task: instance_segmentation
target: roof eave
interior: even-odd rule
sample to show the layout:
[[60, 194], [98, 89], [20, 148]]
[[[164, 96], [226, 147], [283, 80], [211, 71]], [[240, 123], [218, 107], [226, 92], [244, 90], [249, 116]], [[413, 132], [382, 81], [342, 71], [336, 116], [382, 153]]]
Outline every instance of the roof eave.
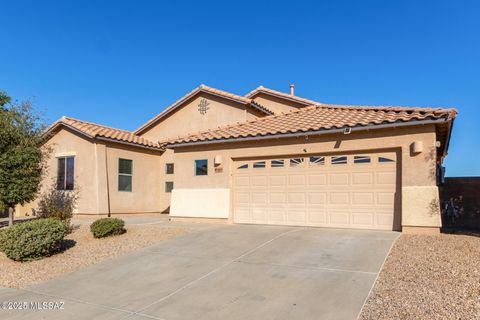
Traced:
[[139, 148], [147, 149], [162, 152], [166, 150], [162, 147], [156, 147], [138, 144], [126, 141], [109, 138], [101, 136], [96, 136], [95, 139], [98, 140], [105, 141], [109, 142], [122, 144], [134, 147]]
[[[199, 145], [223, 143], [234, 142], [251, 141], [272, 139], [283, 138], [287, 138], [307, 136], [329, 134], [342, 133], [346, 127], [331, 129], [315, 130], [292, 133], [283, 133], [270, 135], [241, 137], [242, 138], [226, 138], [211, 140], [205, 140], [189, 142], [166, 144], [163, 145], [164, 148], [171, 149], [178, 147], [183, 147], [195, 145]], [[440, 119], [420, 120], [401, 122], [397, 122], [384, 124], [350, 127], [352, 132], [357, 132], [382, 129], [422, 125], [442, 123], [449, 121], [449, 119], [441, 118]]]

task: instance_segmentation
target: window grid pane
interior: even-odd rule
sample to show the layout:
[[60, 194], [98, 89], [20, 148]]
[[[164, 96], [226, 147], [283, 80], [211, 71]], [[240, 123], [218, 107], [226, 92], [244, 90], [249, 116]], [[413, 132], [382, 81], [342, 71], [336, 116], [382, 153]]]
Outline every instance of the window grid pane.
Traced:
[[66, 173], [65, 190], [73, 190], [74, 188], [74, 157], [67, 157], [66, 160]]
[[132, 176], [130, 175], [125, 175], [121, 174], [119, 175], [118, 186], [118, 190], [121, 191], [132, 191]]
[[165, 192], [167, 193], [171, 193], [173, 189], [174, 185], [173, 182], [169, 181], [167, 182], [165, 182]]
[[166, 174], [174, 174], [174, 164], [172, 163], [166, 163], [166, 168], [165, 166]]
[[124, 159], [119, 158], [119, 173], [122, 174], [132, 174], [132, 160]]
[[65, 188], [65, 178], [66, 174], [65, 169], [65, 158], [58, 158], [57, 163], [57, 190], [64, 190]]

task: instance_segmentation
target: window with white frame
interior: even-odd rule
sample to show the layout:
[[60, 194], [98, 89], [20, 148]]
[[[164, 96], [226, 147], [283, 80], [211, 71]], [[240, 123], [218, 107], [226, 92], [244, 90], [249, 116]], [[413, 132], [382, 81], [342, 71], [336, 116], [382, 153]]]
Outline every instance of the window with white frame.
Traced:
[[133, 168], [133, 162], [132, 160], [119, 158], [118, 174], [118, 191], [132, 192]]

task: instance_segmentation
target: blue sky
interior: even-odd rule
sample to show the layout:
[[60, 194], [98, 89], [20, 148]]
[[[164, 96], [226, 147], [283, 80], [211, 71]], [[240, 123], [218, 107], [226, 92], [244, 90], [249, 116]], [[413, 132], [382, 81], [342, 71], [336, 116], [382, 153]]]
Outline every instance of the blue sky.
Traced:
[[289, 83], [295, 83], [297, 95], [327, 103], [367, 105], [393, 105], [458, 108], [460, 114], [456, 121], [449, 154], [446, 163], [448, 176], [480, 175], [480, 134], [478, 129], [480, 89], [480, 5], [474, 1], [268, 1], [192, 1], [2, 1], [0, 25], [0, 88], [19, 100], [34, 97], [36, 106], [45, 114], [46, 121], [53, 121], [64, 115], [125, 129], [133, 130], [190, 90], [202, 83], [239, 94], [244, 94], [260, 85], [287, 92]]

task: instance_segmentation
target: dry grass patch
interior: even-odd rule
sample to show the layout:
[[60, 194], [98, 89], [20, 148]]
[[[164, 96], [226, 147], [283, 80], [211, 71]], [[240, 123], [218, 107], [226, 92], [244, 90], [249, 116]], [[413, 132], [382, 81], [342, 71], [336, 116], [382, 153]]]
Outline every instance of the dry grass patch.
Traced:
[[126, 225], [127, 232], [125, 234], [99, 239], [95, 239], [89, 229], [89, 225], [81, 225], [65, 238], [65, 244], [68, 248], [63, 252], [50, 257], [35, 261], [22, 263], [13, 261], [9, 259], [2, 253], [0, 253], [0, 286], [15, 288], [21, 288], [57, 277], [62, 274], [74, 271], [83, 267], [97, 263], [113, 257], [122, 255], [140, 248], [142, 248], [163, 240], [185, 234], [188, 230], [184, 228], [163, 227], [156, 225]]
[[480, 319], [480, 238], [475, 236], [442, 234], [436, 236], [414, 235], [402, 235], [395, 243], [359, 319], [420, 319], [424, 320], [433, 319]]

